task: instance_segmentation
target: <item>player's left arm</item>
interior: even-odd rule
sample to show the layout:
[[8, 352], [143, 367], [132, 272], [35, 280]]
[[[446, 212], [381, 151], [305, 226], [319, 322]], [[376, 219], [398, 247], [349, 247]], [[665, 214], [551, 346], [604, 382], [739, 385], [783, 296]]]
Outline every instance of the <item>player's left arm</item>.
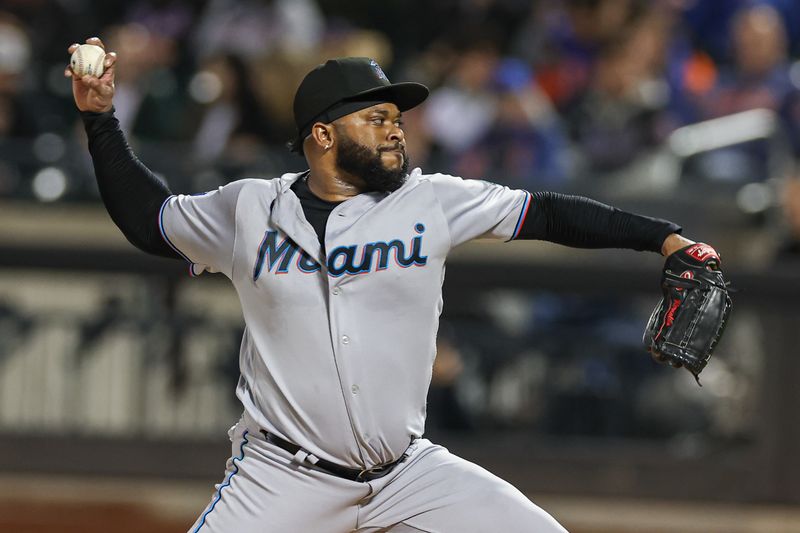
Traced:
[[425, 177], [431, 182], [448, 227], [452, 248], [474, 238], [490, 238], [506, 240], [544, 240], [577, 248], [624, 248], [659, 252], [665, 256], [694, 243], [681, 235], [682, 229], [679, 225], [665, 220], [627, 212], [588, 198], [551, 192], [530, 192], [523, 190], [516, 190], [484, 180], [465, 179], [443, 174], [436, 174]]
[[588, 198], [549, 192], [531, 193], [524, 217], [514, 238], [544, 240], [568, 246], [582, 248], [623, 248], [661, 253], [666, 256], [694, 242], [680, 235], [682, 228], [676, 224], [662, 219], [627, 212]]

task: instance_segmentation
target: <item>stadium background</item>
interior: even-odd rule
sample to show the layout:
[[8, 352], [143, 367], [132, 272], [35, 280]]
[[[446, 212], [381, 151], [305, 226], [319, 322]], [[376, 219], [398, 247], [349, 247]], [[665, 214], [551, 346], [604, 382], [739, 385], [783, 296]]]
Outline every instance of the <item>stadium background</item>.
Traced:
[[625, 251], [577, 251], [542, 243], [471, 244], [456, 250], [449, 265], [438, 357], [429, 402], [429, 436], [514, 482], [576, 533], [655, 531], [748, 533], [800, 531], [800, 480], [796, 330], [800, 322], [800, 187], [796, 168], [800, 143], [800, 4], [791, 0], [568, 0], [540, 2], [509, 0], [365, 1], [3, 0], [0, 11], [0, 530], [18, 533], [46, 531], [184, 531], [209, 499], [229, 451], [224, 434], [240, 412], [233, 395], [242, 323], [234, 293], [220, 277], [188, 278], [182, 265], [141, 255], [121, 237], [100, 204], [81, 128], [63, 72], [67, 45], [98, 34], [120, 57], [115, 108], [136, 152], [178, 192], [201, 192], [243, 176], [270, 177], [305, 167], [282, 145], [292, 134], [291, 97], [302, 74], [328, 56], [365, 55], [378, 59], [393, 81], [419, 80], [434, 89], [428, 103], [406, 115], [407, 146], [414, 166], [535, 190], [545, 189], [580, 194], [683, 224], [689, 237], [715, 244], [733, 281], [740, 288], [729, 329], [698, 389], [691, 375], [654, 365], [640, 347], [641, 330], [657, 297], [660, 257]]

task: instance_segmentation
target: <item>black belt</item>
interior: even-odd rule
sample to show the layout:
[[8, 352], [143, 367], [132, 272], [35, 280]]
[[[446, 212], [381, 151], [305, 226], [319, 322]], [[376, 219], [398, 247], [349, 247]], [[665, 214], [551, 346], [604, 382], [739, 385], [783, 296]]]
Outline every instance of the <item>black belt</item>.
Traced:
[[[318, 458], [306, 452], [303, 460], [330, 473], [339, 477], [353, 481], [366, 482], [383, 477], [393, 470], [393, 468], [407, 458], [408, 454], [404, 453], [401, 457], [394, 461], [375, 466], [368, 469], [355, 469], [342, 466], [324, 459]], [[267, 441], [297, 457], [299, 452], [305, 452], [300, 446], [285, 440], [265, 430], [260, 430]]]

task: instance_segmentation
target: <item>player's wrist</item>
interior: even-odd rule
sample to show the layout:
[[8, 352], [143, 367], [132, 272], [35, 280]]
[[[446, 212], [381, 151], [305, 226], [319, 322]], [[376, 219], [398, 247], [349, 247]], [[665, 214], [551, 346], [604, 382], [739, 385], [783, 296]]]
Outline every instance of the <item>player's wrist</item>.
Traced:
[[672, 233], [666, 237], [662, 244], [661, 251], [661, 255], [666, 257], [680, 249], [695, 243], [695, 242], [676, 233]]

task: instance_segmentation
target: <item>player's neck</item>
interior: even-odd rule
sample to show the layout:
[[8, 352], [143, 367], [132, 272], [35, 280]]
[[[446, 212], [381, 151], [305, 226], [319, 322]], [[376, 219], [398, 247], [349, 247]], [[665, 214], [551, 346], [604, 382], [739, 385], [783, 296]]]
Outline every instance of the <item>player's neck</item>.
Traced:
[[312, 168], [310, 173], [307, 178], [308, 187], [314, 195], [323, 200], [330, 202], [340, 202], [345, 201], [364, 192], [365, 187], [361, 179], [350, 175], [337, 169], [331, 169], [327, 171], [320, 169], [316, 170]]

